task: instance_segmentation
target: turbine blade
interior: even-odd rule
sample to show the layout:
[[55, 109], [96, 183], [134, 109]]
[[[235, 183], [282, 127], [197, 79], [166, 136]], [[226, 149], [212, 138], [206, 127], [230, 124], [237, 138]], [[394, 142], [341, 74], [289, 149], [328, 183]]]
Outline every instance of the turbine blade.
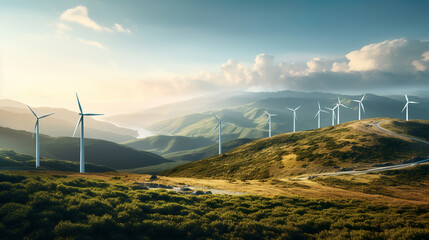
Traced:
[[349, 108], [343, 104], [339, 104], [342, 106], [346, 108]]
[[420, 102], [411, 101], [408, 103], [417, 104]]
[[406, 101], [409, 102], [409, 100], [407, 94], [405, 94]]
[[83, 114], [81, 115], [88, 116], [92, 116], [105, 115], [103, 114], [88, 113], [85, 113], [87, 114]]
[[35, 113], [28, 104], [27, 106], [36, 118], [38, 118], [38, 117]]
[[77, 92], [76, 95], [78, 103], [79, 109], [81, 114], [83, 114], [83, 112], [78, 96]]
[[360, 101], [362, 102], [364, 99], [366, 95], [367, 94], [364, 94]]
[[270, 117], [279, 115], [277, 114], [271, 114]]
[[323, 110], [319, 110], [322, 112], [328, 113], [330, 112]]
[[214, 129], [215, 130], [218, 128], [221, 123], [220, 121]]
[[215, 120], [220, 121], [218, 117], [214, 114], [212, 115], [217, 119]]
[[76, 126], [74, 131], [73, 136], [74, 137], [76, 132], [79, 125], [83, 119], [83, 115], [82, 115], [79, 120]]
[[271, 117], [269, 116], [268, 115], [267, 122], [266, 120], [265, 124], [269, 122]]
[[338, 104], [342, 104], [341, 103], [339, 96], [337, 97], [338, 99]]
[[39, 118], [40, 119], [50, 116], [56, 113], [52, 113], [50, 114], [44, 115]]
[[352, 101], [360, 103], [362, 101], [356, 100], [352, 100]]
[[407, 102], [401, 112], [403, 112], [407, 107], [409, 103], [410, 102]]
[[292, 111], [294, 111], [294, 109], [288, 108], [286, 108]]
[[301, 106], [299, 106], [295, 109], [294, 110], [294, 111], [298, 110]]
[[32, 135], [32, 140], [34, 137], [34, 135], [36, 131], [36, 129], [38, 126], [38, 121], [37, 119], [35, 125]]
[[365, 110], [363, 103], [361, 102], [360, 104], [364, 113], [366, 113]]
[[321, 109], [319, 100], [318, 102], [318, 109], [320, 110]]
[[314, 117], [315, 118], [319, 115], [321, 110], [319, 110]]

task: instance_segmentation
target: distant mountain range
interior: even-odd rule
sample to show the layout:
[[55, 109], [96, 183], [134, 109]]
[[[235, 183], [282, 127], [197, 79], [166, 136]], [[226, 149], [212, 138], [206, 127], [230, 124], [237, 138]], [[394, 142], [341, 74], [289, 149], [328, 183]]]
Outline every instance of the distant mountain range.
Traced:
[[[58, 108], [49, 108], [43, 107], [41, 108], [33, 108], [34, 111], [40, 116], [44, 114], [55, 113], [55, 114], [40, 121], [40, 133], [58, 137], [63, 136], [71, 136], [79, 118], [77, 112], [73, 112], [66, 109]], [[19, 102], [6, 99], [0, 99], [0, 126], [20, 130], [33, 131], [35, 122], [35, 118], [26, 105]], [[120, 142], [132, 140], [138, 136], [138, 132], [134, 130], [123, 128], [107, 122], [96, 120], [92, 118], [85, 118], [85, 131], [86, 137], [108, 140], [109, 141]]]
[[[182, 115], [147, 125], [141, 122], [141, 127], [145, 126], [149, 130], [156, 134], [160, 134], [176, 136], [203, 137], [216, 141], [217, 133], [213, 130], [217, 123], [212, 114], [221, 115], [226, 122], [233, 124], [223, 126], [223, 139], [228, 140], [240, 138], [262, 138], [268, 136], [268, 126], [265, 111], [277, 114], [272, 120], [272, 130], [274, 135], [292, 131], [293, 113], [287, 107], [293, 108], [301, 106], [297, 113], [297, 121], [296, 125], [297, 131], [308, 130], [317, 128], [317, 120], [315, 116], [318, 108], [316, 103], [319, 101], [323, 109], [329, 113], [322, 113], [321, 122], [322, 127], [331, 125], [331, 113], [325, 107], [333, 107], [339, 97], [348, 108], [340, 108], [340, 121], [344, 122], [356, 120], [358, 115], [358, 106], [352, 99], [360, 99], [361, 95], [357, 96], [341, 95], [326, 93], [306, 93], [287, 91], [271, 93], [243, 93], [236, 96], [219, 97], [218, 103], [195, 99], [196, 107], [188, 112], [181, 112]], [[366, 112], [362, 115], [363, 119], [368, 118], [381, 117], [404, 118], [404, 113], [400, 113], [406, 101], [400, 96], [383, 97], [367, 93], [364, 103]], [[429, 100], [427, 99], [410, 96], [414, 100], [420, 102], [410, 106], [410, 119], [429, 119]], [[142, 117], [155, 109], [135, 114], [121, 115], [120, 120], [114, 116], [108, 119], [124, 125], [128, 120], [138, 116]], [[182, 105], [193, 106], [188, 101], [172, 105], [164, 106], [164, 108], [178, 108]], [[204, 112], [198, 112], [202, 105], [206, 106]], [[232, 103], [227, 106], [226, 102]]]
[[[171, 161], [152, 153], [138, 150], [116, 143], [103, 140], [89, 138], [85, 140], [85, 158], [86, 162], [114, 169], [123, 169], [136, 168], [165, 163]], [[76, 162], [79, 161], [79, 138], [63, 137], [52, 137], [40, 134], [40, 156], [51, 159], [67, 160]], [[0, 127], [0, 148], [10, 149], [22, 154], [35, 155], [35, 140], [31, 138], [33, 133], [29, 132]]]
[[429, 133], [429, 121], [418, 120], [406, 122], [402, 120], [383, 118], [378, 118], [344, 123], [331, 127], [293, 133], [280, 134], [274, 137], [261, 139], [250, 142], [221, 155], [188, 163], [166, 171], [162, 174], [169, 176], [180, 177], [233, 179], [261, 179], [274, 177], [279, 178], [294, 176], [302, 174], [312, 174], [324, 172], [334, 172], [342, 170], [362, 169], [391, 164], [398, 164], [418, 158], [425, 158], [429, 156], [429, 149], [425, 143], [413, 142], [408, 139], [396, 137], [379, 130], [371, 124], [383, 121], [383, 126], [389, 129], [407, 134], [417, 133], [416, 137], [422, 138], [422, 133]]

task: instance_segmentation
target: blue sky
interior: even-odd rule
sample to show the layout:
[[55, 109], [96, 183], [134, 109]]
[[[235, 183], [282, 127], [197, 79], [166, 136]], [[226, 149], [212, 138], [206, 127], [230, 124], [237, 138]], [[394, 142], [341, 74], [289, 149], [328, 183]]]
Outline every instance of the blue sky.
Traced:
[[[322, 72], [332, 71], [332, 64], [342, 65], [347, 54], [369, 45], [402, 38], [409, 42], [392, 42], [396, 49], [415, 49], [417, 45], [419, 50], [410, 61], [418, 68], [420, 81], [426, 81], [426, 69], [424, 53], [428, 50], [425, 41], [429, 40], [427, 28], [429, 21], [429, 1], [231, 1], [206, 1], [202, 0], [184, 1], [143, 1], [96, 1], [2, 1], [0, 3], [0, 54], [3, 67], [4, 97], [27, 101], [34, 101], [41, 105], [46, 103], [38, 98], [54, 98], [64, 95], [72, 88], [85, 94], [94, 105], [99, 105], [108, 93], [112, 96], [112, 107], [117, 103], [145, 101], [147, 106], [164, 102], [169, 102], [191, 96], [190, 92], [194, 90], [203, 94], [210, 89], [235, 84], [234, 87], [246, 90], [279, 90], [295, 86], [297, 90], [310, 90], [296, 83], [297, 69], [293, 70], [288, 84], [275, 84], [287, 80], [284, 74], [269, 72], [270, 79], [260, 78], [257, 82], [251, 71], [268, 71], [270, 60], [274, 61], [274, 65], [284, 61], [281, 70], [273, 69], [269, 71], [285, 71], [285, 64], [297, 63], [309, 68], [309, 61], [315, 58], [331, 61], [329, 70], [320, 69], [298, 74], [300, 78]], [[113, 92], [119, 84], [129, 84], [131, 88], [152, 86], [150, 100], [140, 96], [138, 91], [122, 94]], [[92, 25], [86, 25], [75, 18], [77, 12], [81, 14], [84, 7], [87, 12], [87, 17]], [[388, 73], [390, 69], [362, 68], [348, 68], [341, 72], [381, 70]], [[161, 85], [168, 85], [179, 85], [167, 91]], [[235, 69], [233, 74], [223, 71], [226, 67]], [[30, 94], [30, 89], [38, 89], [39, 94]], [[29, 85], [28, 90], [22, 91], [21, 85]], [[58, 100], [59, 104], [69, 104], [67, 100]], [[255, 62], [261, 54], [260, 60], [261, 66]], [[245, 81], [240, 78], [243, 74], [247, 76]], [[315, 60], [319, 67], [321, 60]], [[420, 41], [413, 45], [412, 40]], [[121, 29], [114, 28], [117, 23]], [[412, 61], [424, 61], [419, 64]], [[262, 80], [270, 84], [261, 84]], [[369, 61], [366, 56], [361, 59]]]

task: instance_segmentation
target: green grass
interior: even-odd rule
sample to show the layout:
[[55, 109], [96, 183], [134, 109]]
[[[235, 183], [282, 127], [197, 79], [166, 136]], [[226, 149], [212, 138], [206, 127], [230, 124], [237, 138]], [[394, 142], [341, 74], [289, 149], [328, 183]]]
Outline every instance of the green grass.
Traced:
[[372, 119], [345, 123], [331, 127], [315, 130], [283, 134], [272, 137], [257, 140], [236, 148], [231, 151], [221, 155], [189, 163], [161, 173], [169, 176], [207, 178], [238, 179], [251, 179], [278, 178], [302, 174], [309, 174], [321, 172], [330, 172], [337, 171], [342, 168], [368, 168], [374, 165], [384, 163], [400, 163], [418, 157], [424, 157], [429, 156], [429, 149], [426, 144], [412, 142], [382, 134], [373, 132], [374, 128], [368, 125], [371, 121], [384, 120], [382, 119]]
[[162, 190], [138, 190], [116, 179], [104, 180], [46, 174], [35, 174], [28, 172], [0, 173], [0, 230], [2, 239], [429, 239], [429, 206], [405, 205], [390, 205], [345, 199], [337, 201], [281, 196], [271, 198], [247, 195], [243, 196], [210, 195], [198, 196], [188, 196]]

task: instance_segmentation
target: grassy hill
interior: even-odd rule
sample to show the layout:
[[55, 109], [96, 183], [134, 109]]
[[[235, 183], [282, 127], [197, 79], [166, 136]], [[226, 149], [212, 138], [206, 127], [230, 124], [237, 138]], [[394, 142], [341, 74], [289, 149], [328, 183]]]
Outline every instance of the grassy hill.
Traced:
[[[400, 163], [418, 157], [429, 157], [429, 149], [427, 144], [416, 142], [394, 137], [377, 129], [371, 124], [384, 120], [386, 124], [390, 122], [397, 121], [407, 125], [404, 121], [382, 118], [343, 123], [336, 126], [301, 132], [281, 134], [270, 138], [259, 139], [234, 149], [227, 153], [218, 156], [189, 163], [164, 172], [167, 176], [209, 178], [219, 178], [260, 179], [273, 177], [280, 178], [295, 175], [337, 171], [344, 169], [357, 169], [368, 168], [374, 165], [390, 163]], [[429, 124], [425, 124], [420, 127], [425, 130]]]
[[390, 131], [401, 134], [401, 135], [410, 136], [417, 138], [422, 140], [429, 141], [429, 121], [425, 120], [409, 120], [408, 122], [402, 121], [392, 121], [384, 122], [380, 123], [380, 126]]
[[[16, 153], [15, 151], [9, 150], [0, 149], [0, 170], [39, 170], [60, 171], [75, 172], [79, 172], [79, 163], [70, 161], [62, 160], [47, 159], [43, 158], [41, 160], [41, 168], [35, 168], [35, 160], [33, 156], [22, 154]], [[110, 172], [115, 171], [110, 168], [89, 163], [85, 163], [85, 168], [87, 172]]]
[[[273, 94], [262, 99], [258, 98], [248, 98], [249, 102], [240, 106], [226, 107], [198, 113], [189, 114], [175, 118], [160, 121], [147, 127], [151, 132], [162, 134], [187, 136], [192, 137], [201, 136], [215, 140], [216, 136], [212, 132], [217, 123], [212, 114], [222, 115], [225, 121], [232, 123], [231, 125], [225, 125], [223, 131], [224, 139], [229, 140], [240, 138], [260, 138], [268, 136], [267, 127], [268, 129], [267, 119], [263, 112], [267, 111], [279, 115], [272, 118], [272, 125], [273, 135], [281, 134], [292, 131], [293, 113], [285, 108], [301, 106], [297, 113], [298, 120], [296, 127], [298, 131], [315, 129], [317, 126], [317, 119], [313, 117], [317, 111], [317, 103], [319, 100], [322, 107], [332, 107], [337, 101], [337, 95], [324, 93], [308, 93], [286, 92], [283, 94]], [[388, 117], [395, 118], [403, 118], [405, 115], [401, 112], [404, 102], [400, 100], [375, 95], [367, 93], [364, 103], [366, 111], [362, 118]], [[357, 119], [358, 112], [357, 104], [351, 100], [360, 98], [360, 96], [339, 95], [341, 101], [350, 108], [341, 108], [341, 122], [353, 121]], [[414, 106], [414, 110], [410, 114], [410, 118], [429, 119], [429, 110], [427, 100], [414, 97], [409, 97], [425, 103]], [[321, 126], [331, 126], [331, 113], [322, 113], [321, 120]]]
[[185, 151], [207, 146], [214, 144], [214, 141], [206, 138], [200, 137], [171, 136], [159, 135], [131, 141], [123, 143], [123, 144], [136, 149], [141, 150], [148, 151], [160, 155], [167, 154], [172, 152]]
[[[219, 149], [218, 151], [219, 146], [218, 143], [209, 146], [195, 149], [187, 151], [183, 151], [173, 152], [168, 154], [162, 155], [166, 158], [171, 160], [194, 161], [215, 156], [218, 155]], [[249, 142], [253, 141], [255, 139], [249, 139], [246, 138], [242, 139], [238, 139], [232, 140], [222, 143], [222, 148], [223, 152], [227, 152], [233, 149]]]
[[[122, 169], [137, 168], [164, 163], [169, 161], [155, 154], [130, 148], [130, 147], [103, 140], [93, 139], [85, 139], [85, 158], [86, 162], [115, 169]], [[57, 159], [73, 161], [79, 161], [79, 138], [63, 137], [52, 137], [45, 135], [40, 135], [40, 156], [51, 159]], [[32, 137], [32, 133], [24, 131], [20, 131], [7, 128], [0, 127], [0, 148], [12, 149], [14, 151], [30, 155], [35, 155], [35, 141]]]
[[7, 172], [2, 171], [0, 175], [0, 230], [4, 239], [238, 239], [373, 239], [427, 239], [429, 235], [428, 205], [396, 204], [383, 202], [365, 201], [347, 198], [342, 200], [326, 198], [287, 196], [274, 196], [268, 197], [253, 195], [213, 195], [193, 196], [159, 190], [144, 190], [135, 188], [132, 182], [146, 180], [148, 176], [135, 176], [118, 173], [94, 174], [75, 174], [56, 172], [20, 171]]

